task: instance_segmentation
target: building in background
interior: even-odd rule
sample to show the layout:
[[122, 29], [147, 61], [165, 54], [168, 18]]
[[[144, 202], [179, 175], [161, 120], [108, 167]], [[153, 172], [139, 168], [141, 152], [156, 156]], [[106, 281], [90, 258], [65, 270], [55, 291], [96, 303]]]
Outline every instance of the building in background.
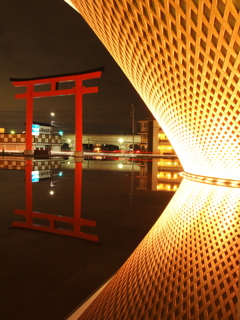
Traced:
[[[156, 120], [144, 120], [139, 122], [139, 129], [138, 134], [133, 135], [91, 134], [83, 134], [83, 151], [93, 151], [97, 152], [104, 151], [128, 151], [133, 151], [133, 143], [135, 152], [143, 152], [152, 153], [156, 155], [176, 155], [176, 154], [165, 134], [158, 124]], [[65, 134], [61, 131], [53, 132], [54, 127], [46, 123], [34, 122], [32, 128], [33, 149], [36, 150], [71, 151], [75, 151], [75, 134]], [[4, 133], [4, 128], [2, 129], [3, 133], [0, 132], [0, 151], [13, 152], [23, 152], [25, 149], [25, 130], [21, 133]]]
[[[83, 134], [83, 151], [101, 151], [101, 149], [105, 145], [112, 146], [112, 150], [102, 150], [105, 151], [113, 151], [117, 149], [115, 148], [114, 150], [113, 146], [118, 147], [118, 150], [123, 151], [130, 151], [131, 145], [132, 147], [133, 142], [140, 145], [141, 140], [139, 135], [134, 135], [134, 137], [131, 135], [121, 135], [101, 134]], [[75, 151], [75, 134], [63, 134], [62, 139], [62, 143], [67, 144], [71, 151]]]
[[144, 120], [142, 121], [137, 121], [139, 122], [139, 126], [140, 144], [140, 148], [142, 152], [146, 152], [155, 154], [164, 155], [176, 155], [176, 154], [173, 148], [166, 135], [156, 120]]
[[[32, 134], [33, 150], [49, 150], [60, 151], [62, 144], [62, 138], [60, 134], [53, 133], [51, 125], [44, 123], [34, 122], [32, 128]], [[0, 151], [4, 152], [23, 153], [26, 148], [26, 135], [24, 130], [22, 133], [0, 133]]]
[[182, 166], [171, 144], [166, 135], [158, 124], [156, 120], [144, 120], [139, 122], [140, 147], [141, 151], [156, 155], [160, 155], [158, 161], [149, 161], [149, 159], [142, 160], [139, 165], [140, 167], [139, 175], [137, 176], [138, 180], [138, 189], [144, 190], [161, 191], [170, 191], [175, 192], [180, 184], [182, 178], [179, 173], [183, 171]]

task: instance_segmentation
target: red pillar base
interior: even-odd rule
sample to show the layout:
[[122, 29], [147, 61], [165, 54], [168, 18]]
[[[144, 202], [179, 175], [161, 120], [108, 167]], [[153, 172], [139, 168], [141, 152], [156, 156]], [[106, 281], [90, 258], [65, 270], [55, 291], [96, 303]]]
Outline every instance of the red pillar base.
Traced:
[[32, 150], [24, 150], [24, 155], [27, 156], [32, 156], [34, 153], [34, 151]]
[[82, 151], [75, 151], [74, 153], [74, 157], [84, 157], [84, 152]]

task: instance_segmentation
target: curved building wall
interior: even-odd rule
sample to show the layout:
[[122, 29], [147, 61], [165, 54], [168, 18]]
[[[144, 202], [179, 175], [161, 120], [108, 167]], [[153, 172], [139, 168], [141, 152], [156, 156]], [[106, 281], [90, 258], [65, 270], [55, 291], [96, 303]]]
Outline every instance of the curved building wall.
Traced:
[[185, 177], [173, 198], [154, 226], [130, 257], [96, 299], [79, 319], [104, 320], [154, 319], [233, 320], [240, 319], [239, 287], [239, 265], [240, 249], [239, 238], [240, 204], [240, 98], [240, 4], [238, 0], [95, 0], [68, 0], [77, 9], [101, 40], [130, 80], [167, 135], [185, 170]]
[[71, 0], [72, 3], [98, 36], [120, 66], [134, 86], [167, 135], [186, 172], [216, 177], [240, 179], [239, 141], [240, 131], [240, 100], [239, 63], [240, 31], [239, 6], [236, 1], [226, 0], [194, 0], [190, 1], [180, 0], [173, 1], [169, 0], [123, 0], [119, 1], [111, 0], [86, 1], [81, 0]]

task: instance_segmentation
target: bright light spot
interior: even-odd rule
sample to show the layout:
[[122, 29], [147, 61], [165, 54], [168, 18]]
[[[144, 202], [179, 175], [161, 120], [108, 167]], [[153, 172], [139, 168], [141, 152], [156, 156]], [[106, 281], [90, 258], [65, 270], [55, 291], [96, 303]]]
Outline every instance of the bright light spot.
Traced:
[[52, 189], [49, 193], [51, 194], [49, 195], [53, 195], [54, 193], [54, 191]]
[[59, 172], [58, 175], [58, 176], [62, 177], [60, 176], [63, 176], [63, 172]]
[[14, 132], [13, 130], [9, 133], [14, 134], [15, 134], [15, 130]]
[[70, 144], [71, 140], [70, 139], [67, 140]]
[[118, 164], [118, 168], [122, 169], [123, 167], [123, 165], [122, 164]]
[[119, 143], [123, 143], [124, 140], [121, 138], [117, 141], [119, 141]]
[[59, 131], [59, 134], [62, 135], [63, 135], [63, 131]]
[[69, 0], [63, 0], [67, 3], [74, 9], [78, 12], [77, 8], [75, 7], [73, 3]]
[[51, 112], [51, 116], [55, 116], [55, 113], [53, 112]]

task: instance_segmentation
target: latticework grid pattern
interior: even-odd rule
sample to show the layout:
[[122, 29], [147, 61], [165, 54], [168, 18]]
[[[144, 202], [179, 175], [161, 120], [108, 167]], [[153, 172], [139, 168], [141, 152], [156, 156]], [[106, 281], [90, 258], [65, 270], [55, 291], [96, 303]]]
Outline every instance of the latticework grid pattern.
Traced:
[[[36, 136], [34, 135], [32, 136], [32, 140], [34, 143], [38, 143], [42, 142], [43, 143], [61, 143], [61, 136], [59, 135], [41, 134], [40, 134]], [[25, 142], [26, 140], [26, 134], [0, 134], [0, 142], [6, 142], [10, 143], [19, 142]]]
[[70, 0], [95, 32], [123, 70], [164, 130], [180, 159], [185, 171], [201, 175], [233, 179], [240, 179], [240, 157], [239, 153], [240, 121], [240, 83], [239, 79], [240, 63], [240, 6], [239, 1], [233, 0], [127, 0], [100, 0], [96, 1], [76, 0]]
[[239, 271], [239, 262], [240, 246], [239, 242], [240, 194], [240, 189], [208, 185], [184, 179], [169, 205], [150, 232], [104, 290], [79, 319], [90, 320], [122, 320], [165, 319], [169, 320], [184, 319], [200, 320], [221, 319], [232, 320], [237, 318], [237, 302]]
[[[240, 82], [239, 78], [240, 64], [240, 2], [236, 0], [86, 0], [65, 0], [71, 2], [95, 32], [112, 55], [143, 99], [167, 135], [185, 170], [193, 176], [204, 176], [204, 180], [218, 181], [214, 178], [240, 180], [240, 155], [239, 151], [240, 123]], [[237, 319], [239, 268], [239, 258], [240, 190], [233, 181], [234, 188], [210, 185], [184, 179], [177, 192], [166, 209], [150, 232], [104, 290], [80, 318], [86, 320], [122, 320], [165, 319], [170, 320], [181, 319], [203, 320]]]

